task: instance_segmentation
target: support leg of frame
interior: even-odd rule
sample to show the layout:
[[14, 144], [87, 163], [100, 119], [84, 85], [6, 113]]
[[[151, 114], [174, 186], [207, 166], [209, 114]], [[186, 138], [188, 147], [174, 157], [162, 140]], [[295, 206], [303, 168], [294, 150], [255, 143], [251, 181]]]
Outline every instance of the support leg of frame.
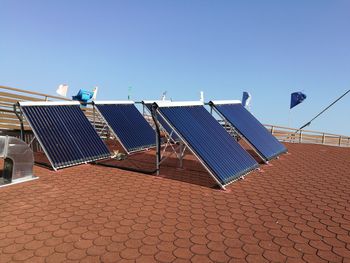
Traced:
[[179, 149], [179, 168], [182, 169], [183, 169], [183, 165], [184, 151], [184, 146], [183, 142], [180, 142]]

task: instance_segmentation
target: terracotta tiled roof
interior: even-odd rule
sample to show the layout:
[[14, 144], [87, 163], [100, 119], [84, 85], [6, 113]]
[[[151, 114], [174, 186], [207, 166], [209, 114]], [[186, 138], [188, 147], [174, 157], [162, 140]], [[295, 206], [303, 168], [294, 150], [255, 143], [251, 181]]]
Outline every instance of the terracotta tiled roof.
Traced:
[[[195, 160], [189, 156], [183, 170], [168, 166], [162, 169], [162, 175], [158, 177], [94, 165], [83, 165], [54, 172], [35, 166], [35, 173], [41, 177], [37, 180], [0, 189], [0, 262], [20, 261], [37, 262], [172, 262], [286, 262], [344, 262], [350, 260], [350, 149], [307, 144], [288, 144], [289, 153], [252, 173], [245, 178], [230, 185], [227, 191], [218, 190]], [[152, 157], [152, 151], [137, 157], [147, 159]]]

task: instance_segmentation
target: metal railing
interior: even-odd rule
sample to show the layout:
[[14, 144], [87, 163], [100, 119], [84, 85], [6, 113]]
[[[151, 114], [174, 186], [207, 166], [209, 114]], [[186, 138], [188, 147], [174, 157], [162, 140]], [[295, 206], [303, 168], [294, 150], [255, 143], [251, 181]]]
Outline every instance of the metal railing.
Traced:
[[[5, 131], [13, 133], [20, 130], [20, 123], [13, 110], [13, 105], [18, 101], [38, 101], [65, 100], [70, 101], [70, 99], [62, 97], [56, 96], [9, 87], [4, 86], [0, 86], [0, 130], [4, 132]], [[346, 147], [350, 147], [350, 137], [348, 136], [320, 132], [316, 131], [304, 130], [297, 132], [297, 129], [287, 127], [265, 124], [265, 127], [278, 139], [283, 142], [302, 143], [309, 143], [329, 145]], [[87, 107], [84, 111], [85, 115], [87, 116], [91, 123], [95, 124], [97, 132], [101, 133], [101, 137], [108, 137], [107, 131], [103, 131], [104, 124], [99, 119], [94, 117], [92, 108]], [[24, 128], [28, 133], [28, 140], [30, 140], [31, 134], [29, 124], [24, 121]], [[230, 132], [232, 132], [229, 128], [225, 126]]]
[[[15, 88], [4, 86], [0, 86], [0, 130], [2, 135], [9, 134], [12, 136], [19, 137], [20, 126], [20, 122], [17, 117], [14, 111], [13, 105], [19, 101], [48, 101], [61, 100], [70, 101], [70, 99], [63, 97], [56, 96]], [[94, 124], [97, 131], [103, 138], [107, 136], [105, 131], [103, 129], [103, 125], [98, 119], [94, 119], [94, 115], [91, 106], [90, 106], [82, 110], [90, 121], [90, 122]], [[29, 125], [24, 119], [24, 127], [26, 138], [25, 136], [26, 142], [30, 142], [33, 136]]]
[[300, 130], [293, 128], [286, 127], [266, 124], [263, 125], [279, 140], [285, 142], [298, 143], [302, 143], [321, 144], [326, 145], [346, 147], [350, 147], [350, 136], [341, 135], [309, 130]]
[[[19, 101], [38, 101], [59, 100], [70, 100], [64, 97], [52, 96], [47, 94], [35, 92], [4, 86], [0, 86], [0, 130], [20, 130], [20, 123], [14, 111], [13, 105]], [[24, 130], [30, 130], [28, 123], [24, 122]]]

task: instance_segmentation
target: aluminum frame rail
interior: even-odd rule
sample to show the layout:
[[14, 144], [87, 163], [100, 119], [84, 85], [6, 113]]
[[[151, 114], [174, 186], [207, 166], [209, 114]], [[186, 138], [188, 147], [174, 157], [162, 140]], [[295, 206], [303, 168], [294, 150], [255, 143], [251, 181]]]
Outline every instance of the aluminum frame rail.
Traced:
[[[260, 166], [225, 130], [205, 108], [203, 102], [157, 102], [152, 105], [153, 108], [152, 115], [156, 122], [159, 115], [175, 132], [185, 145], [196, 157], [216, 182], [223, 190], [226, 186]], [[160, 152], [160, 140], [158, 135], [157, 142], [157, 169], [159, 172], [161, 159]]]
[[262, 160], [266, 163], [270, 160], [275, 158], [284, 153], [287, 152], [287, 148], [274, 137], [252, 114], [243, 106], [239, 100], [221, 100], [219, 101], [210, 101], [209, 104], [212, 109], [227, 123], [231, 126], [236, 133], [247, 142], [249, 146], [253, 149]]
[[[56, 170], [67, 167], [103, 159], [111, 157], [109, 150], [80, 108], [80, 103], [67, 101], [43, 102], [18, 102], [14, 110], [19, 106], [22, 114], [29, 124], [36, 138], [39, 142], [49, 161], [53, 169]], [[22, 115], [20, 120], [23, 121]]]
[[135, 106], [135, 102], [131, 101], [93, 101], [92, 104], [94, 108], [113, 134], [116, 139], [120, 142], [125, 151], [129, 154], [146, 150], [156, 146], [156, 140], [153, 128], [151, 126]]

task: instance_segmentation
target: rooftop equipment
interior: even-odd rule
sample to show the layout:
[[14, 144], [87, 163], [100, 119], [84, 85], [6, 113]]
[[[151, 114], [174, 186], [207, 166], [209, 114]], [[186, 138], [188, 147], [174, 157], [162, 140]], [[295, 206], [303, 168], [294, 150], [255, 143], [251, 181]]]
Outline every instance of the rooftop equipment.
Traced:
[[96, 99], [96, 98], [98, 87], [95, 87], [93, 91], [89, 91], [81, 89], [79, 91], [77, 95], [73, 96], [72, 95], [72, 100], [79, 101], [81, 102], [83, 106], [86, 106], [88, 101], [92, 99], [92, 100]]
[[33, 171], [34, 159], [32, 151], [26, 143], [15, 137], [5, 136], [0, 136], [0, 158], [4, 159], [4, 165], [1, 178], [0, 176], [0, 186], [22, 182], [32, 180], [38, 178], [33, 175]]

